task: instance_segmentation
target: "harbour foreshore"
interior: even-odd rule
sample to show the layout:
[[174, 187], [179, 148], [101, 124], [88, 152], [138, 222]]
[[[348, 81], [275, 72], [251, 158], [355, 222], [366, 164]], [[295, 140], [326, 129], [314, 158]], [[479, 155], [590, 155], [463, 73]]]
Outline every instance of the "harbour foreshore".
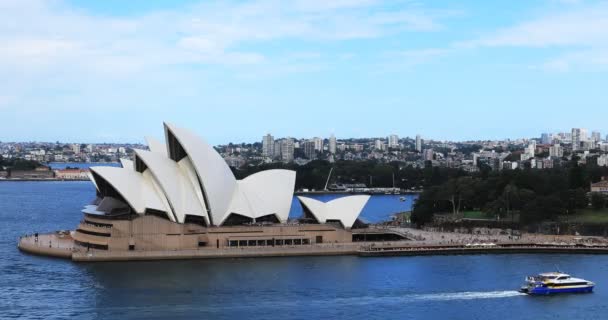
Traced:
[[[443, 241], [413, 240], [409, 241], [374, 242], [368, 242], [313, 244], [306, 246], [259, 247], [214, 249], [206, 248], [186, 250], [130, 251], [109, 251], [84, 248], [80, 246], [76, 246], [68, 233], [52, 233], [20, 237], [18, 246], [21, 251], [33, 254], [69, 259], [78, 262], [175, 260], [194, 259], [243, 258], [302, 256], [331, 256], [348, 255], [366, 257], [436, 255], [475, 254], [541, 253], [588, 254], [608, 254], [608, 243], [595, 237], [524, 235], [515, 241], [479, 242], [465, 242], [470, 238], [457, 234], [450, 234], [463, 242], [457, 242], [450, 238], [451, 243]], [[446, 235], [436, 235], [438, 239], [445, 240]]]

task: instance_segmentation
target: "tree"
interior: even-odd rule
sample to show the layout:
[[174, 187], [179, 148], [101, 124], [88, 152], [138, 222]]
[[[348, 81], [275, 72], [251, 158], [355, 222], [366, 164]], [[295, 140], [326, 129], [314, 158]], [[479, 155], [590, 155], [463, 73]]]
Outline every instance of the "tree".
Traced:
[[593, 192], [592, 194], [591, 192], [591, 203], [594, 210], [600, 210], [606, 207], [606, 197], [602, 194], [597, 192]]
[[473, 196], [474, 180], [470, 177], [458, 177], [460, 178], [451, 179], [446, 183], [441, 186], [440, 196], [443, 200], [447, 200], [451, 204], [453, 216], [458, 218], [463, 201], [468, 199]]
[[565, 206], [559, 197], [553, 195], [551, 196], [541, 196], [527, 203], [524, 207], [521, 214], [520, 222], [527, 224], [549, 220], [555, 220], [560, 215], [565, 214]]
[[438, 195], [441, 191], [439, 187], [432, 187], [425, 190], [415, 202], [411, 217], [411, 221], [419, 227], [427, 223], [432, 222], [435, 211], [436, 212], [440, 209], [436, 200]]

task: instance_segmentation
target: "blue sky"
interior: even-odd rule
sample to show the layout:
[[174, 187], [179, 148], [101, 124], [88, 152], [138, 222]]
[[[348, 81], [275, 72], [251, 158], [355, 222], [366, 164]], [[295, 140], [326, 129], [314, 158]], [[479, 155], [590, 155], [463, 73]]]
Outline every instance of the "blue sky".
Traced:
[[214, 144], [236, 141], [258, 141], [267, 131], [277, 136], [311, 137], [315, 136], [360, 137], [398, 135], [455, 140], [536, 137], [542, 132], [566, 131], [575, 126], [606, 132], [608, 85], [608, 2], [576, 0], [512, 1], [329, 0], [177, 1], [4, 0], [0, 2], [0, 119], [0, 141], [19, 141], [142, 142], [145, 135], [162, 136], [163, 120], [194, 130]]

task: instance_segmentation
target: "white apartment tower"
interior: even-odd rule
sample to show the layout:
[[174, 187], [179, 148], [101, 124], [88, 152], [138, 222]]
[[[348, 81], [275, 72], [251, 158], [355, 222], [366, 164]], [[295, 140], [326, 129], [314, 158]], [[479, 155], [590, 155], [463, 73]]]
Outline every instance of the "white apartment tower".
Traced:
[[399, 146], [399, 139], [398, 135], [390, 135], [388, 138], [388, 147], [391, 148], [398, 148]]
[[336, 152], [337, 146], [337, 142], [336, 138], [334, 134], [332, 134], [329, 139], [329, 151], [331, 154], [335, 154]]
[[274, 157], [274, 145], [275, 145], [273, 136], [269, 134], [267, 134], [267, 135], [263, 137], [262, 144], [262, 152], [263, 156], [268, 157]]
[[416, 149], [418, 152], [422, 152], [422, 140], [420, 135], [416, 135], [416, 140], [415, 144]]
[[559, 157], [559, 158], [563, 157], [563, 149], [560, 144], [555, 144], [549, 148], [549, 153], [550, 157]]
[[294, 159], [294, 140], [290, 138], [286, 138], [288, 139], [283, 139], [281, 142], [281, 160], [284, 162], [292, 162]]
[[586, 129], [578, 128], [573, 128], [572, 131], [572, 138], [571, 136], [572, 142], [572, 149], [573, 151], [580, 150], [582, 142], [587, 141], [587, 131]]
[[316, 151], [323, 152], [323, 149], [324, 141], [322, 138], [316, 137], [314, 139], [313, 137], [314, 147], [314, 148]]

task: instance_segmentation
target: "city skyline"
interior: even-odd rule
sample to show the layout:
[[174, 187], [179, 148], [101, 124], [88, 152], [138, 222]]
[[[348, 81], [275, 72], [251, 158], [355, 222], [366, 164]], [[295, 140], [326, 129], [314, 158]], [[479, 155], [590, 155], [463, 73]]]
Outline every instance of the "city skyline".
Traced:
[[0, 3], [0, 37], [5, 45], [0, 48], [0, 118], [4, 119], [0, 141], [26, 141], [141, 142], [140, 132], [154, 133], [163, 120], [189, 127], [215, 145], [235, 141], [250, 141], [270, 131], [277, 136], [330, 136], [358, 137], [387, 135], [412, 136], [418, 133], [439, 140], [469, 140], [525, 137], [569, 127], [583, 127], [603, 131], [604, 90], [608, 42], [608, 3], [595, 1], [552, 0], [500, 3], [469, 1], [454, 3], [430, 3], [364, 0], [286, 2], [270, 0], [208, 2], [194, 1], [111, 1], [95, 2], [75, 0], [11, 0]]
[[[221, 146], [231, 144], [243, 144], [264, 143], [264, 140], [268, 138], [273, 141], [278, 140], [291, 139], [295, 141], [313, 140], [322, 139], [321, 145], [329, 147], [333, 138], [335, 141], [354, 140], [373, 140], [380, 139], [388, 147], [393, 136], [399, 141], [406, 139], [413, 140], [415, 149], [419, 151], [423, 141], [445, 142], [458, 143], [469, 143], [489, 141], [522, 141], [537, 140], [542, 144], [552, 144], [543, 140], [548, 138], [552, 139], [557, 137], [561, 140], [566, 139], [570, 139], [575, 130], [582, 130], [583, 134], [583, 140], [608, 141], [608, 132], [596, 130], [591, 130], [584, 128], [573, 128], [565, 130], [547, 131], [540, 132], [533, 136], [508, 137], [493, 139], [485, 139], [481, 138], [468, 140], [442, 140], [427, 136], [419, 133], [407, 135], [401, 135], [393, 133], [376, 136], [362, 136], [356, 137], [342, 136], [332, 133], [326, 136], [319, 135], [297, 136], [291, 135], [279, 136], [267, 131], [261, 138], [255, 137], [241, 141], [230, 141], [214, 144], [216, 146]], [[52, 140], [46, 141], [40, 140], [24, 141], [12, 141], [0, 139], [0, 143], [16, 143], [73, 144], [79, 144], [86, 145], [90, 144], [115, 145], [146, 145], [146, 140], [142, 138], [140, 141], [88, 141]], [[150, 137], [155, 137], [155, 135], [146, 135]], [[272, 151], [273, 147], [267, 150]], [[324, 144], [326, 140], [328, 144]]]

